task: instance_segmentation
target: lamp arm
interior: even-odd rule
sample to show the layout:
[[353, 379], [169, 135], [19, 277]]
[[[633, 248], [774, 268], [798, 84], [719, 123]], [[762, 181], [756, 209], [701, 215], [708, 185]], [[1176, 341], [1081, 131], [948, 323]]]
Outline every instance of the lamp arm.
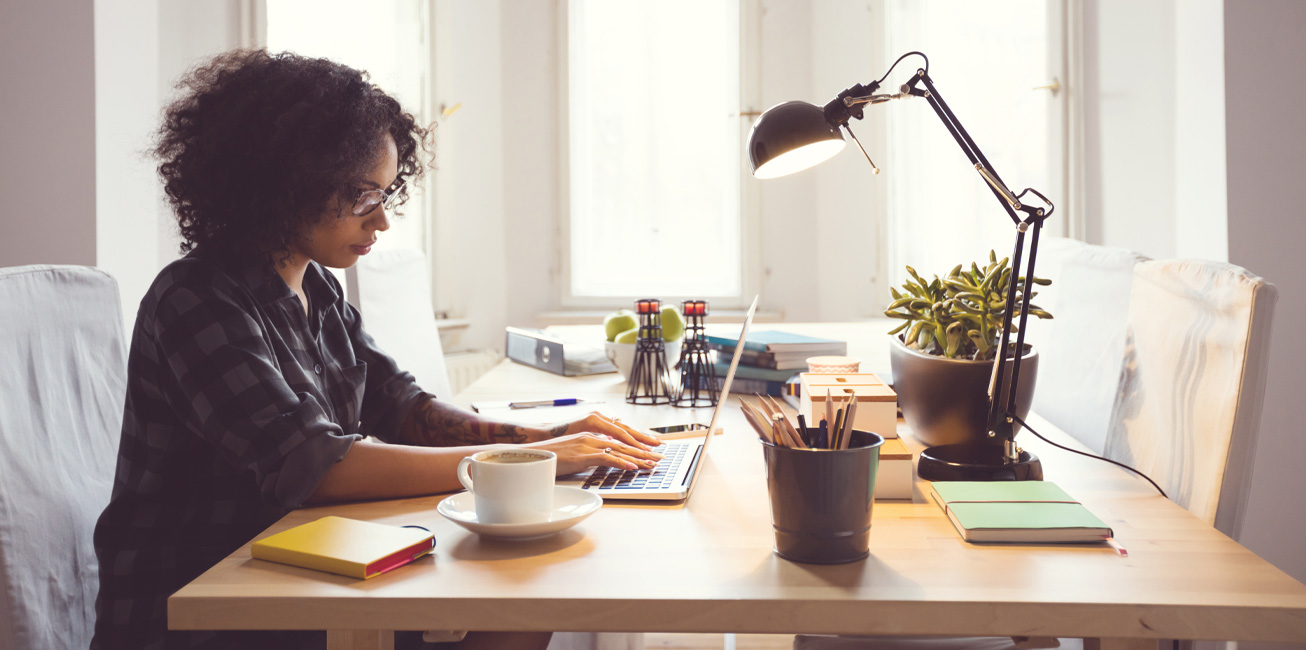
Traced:
[[[926, 71], [920, 68], [896, 97], [910, 95], [925, 98], [1018, 229], [1012, 257], [1012, 274], [1007, 290], [1006, 303], [1008, 307], [1004, 313], [1001, 338], [995, 358], [989, 389], [989, 410], [986, 424], [988, 437], [1004, 446], [1004, 456], [1014, 462], [1019, 458], [1019, 449], [1015, 446], [1016, 425], [1013, 417], [1024, 345], [1024, 339], [1033, 284], [1038, 242], [1042, 224], [1056, 208], [1044, 195], [1028, 187], [1019, 194], [1013, 193], [1002, 180], [944, 100]], [[1028, 260], [1023, 272], [1025, 284], [1019, 307], [1016, 302], [1018, 282], [1021, 276], [1025, 234], [1032, 227]], [[1006, 359], [1011, 337], [1013, 314], [1019, 309], [1015, 351], [1008, 377]], [[1046, 204], [1047, 208], [1025, 205], [1019, 199], [1031, 192]], [[868, 103], [878, 103], [879, 97], [870, 97]], [[1006, 393], [1006, 404], [1001, 403], [1004, 388]]]

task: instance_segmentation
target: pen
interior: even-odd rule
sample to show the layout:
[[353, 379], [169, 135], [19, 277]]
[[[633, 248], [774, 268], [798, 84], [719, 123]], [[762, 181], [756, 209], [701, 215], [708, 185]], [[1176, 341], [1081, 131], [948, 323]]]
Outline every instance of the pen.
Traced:
[[530, 401], [518, 401], [509, 403], [509, 407], [513, 409], [518, 409], [542, 407], [574, 405], [584, 403], [590, 403], [590, 400], [584, 400], [576, 398], [563, 398], [559, 399]]

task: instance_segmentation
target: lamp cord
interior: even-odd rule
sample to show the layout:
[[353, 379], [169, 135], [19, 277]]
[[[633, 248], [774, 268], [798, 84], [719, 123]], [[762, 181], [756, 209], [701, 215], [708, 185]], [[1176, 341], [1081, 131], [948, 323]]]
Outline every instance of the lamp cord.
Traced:
[[884, 76], [875, 82], [877, 85], [881, 83], [886, 79], [896, 66], [900, 62], [909, 56], [918, 55], [925, 60], [924, 69], [927, 74], [929, 65], [928, 58], [925, 54], [919, 51], [911, 51], [899, 57], [891, 66]]
[[1052, 441], [1040, 434], [1034, 429], [1019, 417], [1013, 414], [1007, 414], [1023, 427], [1045, 442], [1061, 449], [1092, 458], [1108, 462], [1117, 465], [1134, 473], [1143, 478], [1153, 485], [1163, 497], [1169, 498], [1156, 482], [1146, 475], [1130, 466], [1124, 464], [1107, 458], [1067, 447]]

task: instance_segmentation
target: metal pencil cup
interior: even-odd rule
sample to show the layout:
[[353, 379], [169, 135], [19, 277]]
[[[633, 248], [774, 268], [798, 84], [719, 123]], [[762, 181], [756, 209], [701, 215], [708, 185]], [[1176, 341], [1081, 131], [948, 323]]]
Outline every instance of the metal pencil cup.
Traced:
[[797, 562], [819, 564], [836, 564], [858, 561], [868, 556], [874, 489], [883, 437], [873, 432], [853, 431], [847, 450], [809, 450], [781, 447], [763, 442], [777, 556]]

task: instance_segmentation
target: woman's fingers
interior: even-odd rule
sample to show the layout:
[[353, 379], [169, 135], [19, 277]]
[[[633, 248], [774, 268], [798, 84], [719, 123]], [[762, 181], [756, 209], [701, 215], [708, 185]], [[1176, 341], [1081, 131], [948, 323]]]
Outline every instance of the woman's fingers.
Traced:
[[657, 463], [656, 462], [631, 457], [614, 450], [609, 451], [600, 451], [590, 456], [591, 464], [601, 466], [612, 467], [625, 470], [645, 469], [650, 468]]
[[588, 467], [599, 465], [626, 470], [653, 468], [661, 458], [661, 455], [624, 443], [614, 437], [600, 434], [584, 433], [556, 439], [540, 446], [558, 454], [558, 466], [560, 474], [570, 473]]
[[654, 463], [662, 459], [663, 455], [646, 449], [642, 447], [626, 443], [615, 437], [607, 436], [594, 436], [592, 444], [596, 444], [601, 449], [610, 449], [610, 453], [642, 461], [648, 461]]
[[661, 444], [660, 440], [654, 436], [640, 431], [623, 422], [618, 418], [609, 418], [597, 412], [593, 412], [587, 417], [588, 423], [596, 433], [603, 433], [614, 437], [629, 445], [648, 450]]
[[662, 445], [662, 440], [650, 434], [640, 431], [617, 419], [613, 420], [625, 435], [622, 439], [631, 444], [642, 447], [646, 449]]

